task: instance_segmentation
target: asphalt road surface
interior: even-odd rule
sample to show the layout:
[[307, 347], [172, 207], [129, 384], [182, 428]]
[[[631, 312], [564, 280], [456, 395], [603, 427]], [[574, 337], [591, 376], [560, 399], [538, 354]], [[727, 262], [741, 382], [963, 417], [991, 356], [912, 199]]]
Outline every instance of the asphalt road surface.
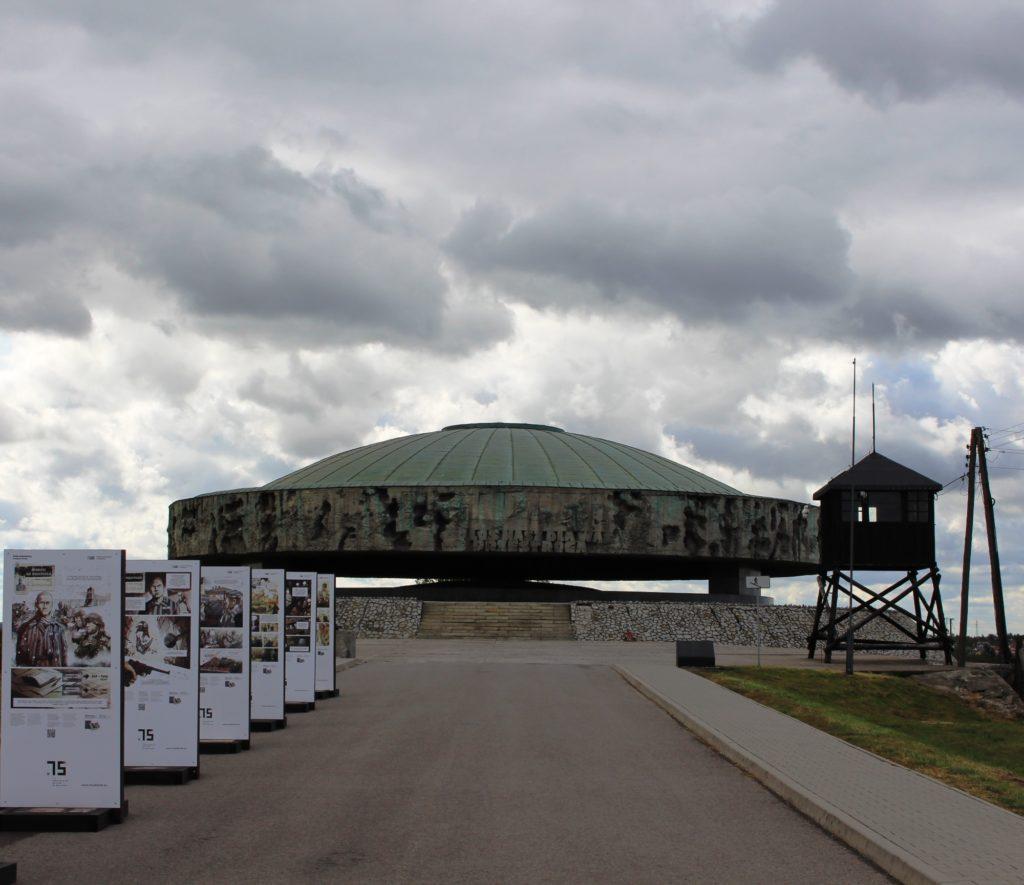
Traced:
[[253, 736], [253, 750], [234, 756], [203, 756], [201, 779], [186, 786], [133, 786], [126, 789], [131, 811], [125, 823], [94, 834], [0, 834], [0, 858], [19, 862], [19, 882], [140, 883], [332, 881], [363, 882], [689, 882], [754, 883], [887, 882], [886, 877], [703, 745], [604, 665], [374, 661], [340, 674], [341, 698], [320, 702], [313, 713], [290, 715], [287, 730]]

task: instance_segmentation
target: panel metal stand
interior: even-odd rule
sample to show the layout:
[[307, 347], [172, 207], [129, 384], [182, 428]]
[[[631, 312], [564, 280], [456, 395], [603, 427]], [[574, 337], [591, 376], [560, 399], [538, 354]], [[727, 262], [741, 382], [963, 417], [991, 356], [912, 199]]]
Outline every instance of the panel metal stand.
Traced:
[[17, 808], [0, 810], [0, 831], [51, 831], [98, 832], [110, 824], [123, 822], [128, 813], [128, 803], [126, 800], [120, 808]]
[[[854, 629], [852, 646], [856, 650], [868, 651], [901, 650], [917, 651], [924, 661], [928, 651], [942, 651], [946, 665], [952, 663], [951, 642], [944, 617], [939, 587], [940, 575], [935, 563], [926, 572], [909, 570], [904, 577], [878, 592], [854, 579], [852, 586], [859, 593], [853, 594], [852, 609], [848, 609], [845, 601], [840, 607], [840, 598], [849, 601], [852, 594], [850, 575], [837, 569], [819, 575], [819, 590], [813, 629], [808, 638], [808, 657], [813, 659], [818, 643], [824, 644], [824, 661], [830, 664], [833, 651], [845, 651], [848, 620], [852, 616]], [[865, 626], [877, 618], [882, 619], [905, 638], [890, 640], [865, 639], [862, 632]], [[913, 609], [900, 605], [909, 596]], [[930, 594], [925, 588], [929, 582], [932, 588]]]
[[0, 885], [13, 885], [17, 879], [17, 863], [10, 863], [0, 860]]
[[287, 716], [280, 719], [255, 719], [250, 721], [250, 727], [252, 731], [264, 732], [268, 732], [282, 729], [287, 727]]
[[339, 697], [340, 691], [336, 688], [334, 689], [327, 689], [317, 690], [315, 693], [316, 700], [320, 700]]
[[241, 739], [221, 739], [217, 740], [205, 740], [200, 742], [199, 748], [201, 754], [230, 754], [242, 752], [250, 749], [250, 741]]
[[301, 713], [310, 712], [315, 710], [315, 702], [290, 702], [285, 705], [286, 712], [291, 713]]
[[181, 785], [199, 777], [199, 766], [138, 767], [125, 767], [125, 783], [131, 785]]

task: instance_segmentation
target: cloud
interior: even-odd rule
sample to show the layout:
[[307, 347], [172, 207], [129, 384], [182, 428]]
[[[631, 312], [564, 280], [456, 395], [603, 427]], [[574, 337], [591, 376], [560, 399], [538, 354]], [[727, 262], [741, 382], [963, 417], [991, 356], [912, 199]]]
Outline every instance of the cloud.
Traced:
[[508, 277], [512, 287], [522, 277], [528, 283], [516, 290], [531, 304], [584, 302], [593, 305], [638, 299], [651, 302], [693, 322], [735, 319], [755, 305], [822, 309], [843, 297], [853, 280], [846, 263], [849, 238], [832, 214], [801, 193], [780, 190], [763, 194], [727, 195], [719, 198], [689, 202], [672, 211], [654, 215], [579, 202], [563, 203], [516, 220], [504, 206], [479, 202], [464, 214], [445, 244], [448, 251], [473, 273]]
[[844, 88], [864, 94], [873, 101], [928, 100], [949, 89], [973, 83], [1000, 90], [1020, 100], [1024, 97], [1024, 55], [1019, 51], [1024, 39], [1024, 14], [1019, 5], [1001, 0], [977, 0], [968, 4], [952, 0], [903, 0], [897, 3], [880, 0], [863, 0], [853, 4], [838, 0], [778, 0], [752, 25], [742, 56], [756, 67], [772, 69], [801, 56], [811, 57], [824, 67]]
[[[246, 333], [323, 343], [330, 340], [385, 340], [411, 347], [473, 348], [510, 332], [507, 311], [491, 299], [450, 297], [435, 245], [415, 227], [404, 208], [350, 169], [319, 169], [308, 176], [285, 166], [267, 148], [251, 145], [229, 153], [202, 151], [102, 162], [103, 140], [85, 140], [82, 158], [62, 156], [51, 175], [22, 176], [21, 167], [31, 166], [32, 138], [3, 145], [5, 160], [0, 167], [0, 329], [46, 331], [69, 336], [87, 335], [92, 327], [90, 304], [108, 298], [91, 283], [98, 266], [106, 264], [135, 279], [155, 300], [174, 301], [187, 320], [210, 325], [216, 334], [230, 334], [241, 322]], [[72, 119], [50, 112], [37, 138], [67, 137], [78, 129]], [[138, 299], [139, 285], [124, 297]]]

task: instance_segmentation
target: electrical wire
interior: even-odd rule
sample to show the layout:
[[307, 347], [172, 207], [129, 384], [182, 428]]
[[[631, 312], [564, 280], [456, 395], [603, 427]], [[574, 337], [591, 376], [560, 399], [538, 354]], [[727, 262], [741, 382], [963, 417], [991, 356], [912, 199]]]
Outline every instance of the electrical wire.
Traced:
[[1009, 433], [1003, 434], [986, 434], [985, 438], [988, 445], [1002, 445], [1024, 439], [1024, 431], [1020, 430], [1016, 430]]
[[1005, 432], [1009, 431], [1013, 431], [1014, 428], [1020, 427], [1024, 427], [1024, 422], [1020, 422], [1011, 426], [996, 430], [989, 430], [990, 435], [998, 435]]

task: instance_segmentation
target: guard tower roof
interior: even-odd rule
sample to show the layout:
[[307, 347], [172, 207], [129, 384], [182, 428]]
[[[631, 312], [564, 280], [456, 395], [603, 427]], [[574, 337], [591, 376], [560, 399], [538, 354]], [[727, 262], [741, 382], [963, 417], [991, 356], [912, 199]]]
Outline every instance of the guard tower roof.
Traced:
[[937, 493], [942, 488], [941, 484], [876, 452], [872, 452], [859, 461], [852, 467], [831, 479], [827, 484], [814, 493], [813, 500], [820, 500], [826, 493], [836, 490], [847, 490], [852, 486], [858, 490], [925, 490]]

